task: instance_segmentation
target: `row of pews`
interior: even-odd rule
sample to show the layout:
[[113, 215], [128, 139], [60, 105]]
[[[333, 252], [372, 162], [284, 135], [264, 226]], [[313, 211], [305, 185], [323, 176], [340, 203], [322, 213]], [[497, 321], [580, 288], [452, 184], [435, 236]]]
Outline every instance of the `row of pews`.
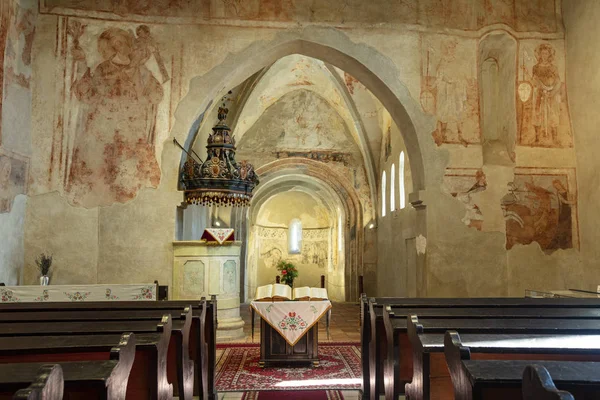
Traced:
[[182, 400], [192, 400], [194, 395], [204, 399], [217, 399], [215, 384], [217, 305], [214, 295], [210, 300], [184, 301], [135, 301], [48, 303], [0, 303], [0, 399], [89, 400], [170, 400], [175, 396]]
[[396, 400], [401, 394], [410, 400], [486, 400], [509, 399], [541, 400], [600, 399], [600, 299], [551, 298], [459, 298], [455, 299], [371, 298], [361, 295], [361, 337], [363, 377], [363, 399], [375, 400], [384, 394], [386, 400]]

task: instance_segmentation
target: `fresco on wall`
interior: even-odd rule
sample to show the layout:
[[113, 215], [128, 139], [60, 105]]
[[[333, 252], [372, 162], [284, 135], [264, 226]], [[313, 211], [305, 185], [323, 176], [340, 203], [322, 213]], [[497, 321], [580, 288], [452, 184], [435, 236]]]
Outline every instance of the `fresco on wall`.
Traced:
[[472, 196], [486, 190], [487, 186], [486, 174], [481, 169], [459, 168], [447, 168], [443, 180], [443, 189], [462, 202], [466, 210], [465, 216], [462, 218], [462, 222], [466, 225], [481, 231], [483, 226], [484, 217], [480, 209], [475, 202]]
[[111, 13], [118, 17], [128, 14], [182, 18], [186, 20], [229, 19], [234, 20], [257, 21], [310, 22], [344, 24], [417, 24], [434, 27], [444, 27], [465, 30], [476, 30], [492, 24], [503, 23], [521, 31], [555, 32], [557, 28], [555, 0], [402, 0], [391, 3], [387, 0], [322, 0], [307, 2], [303, 0], [95, 0], [40, 0], [40, 9], [44, 12], [60, 13], [68, 10], [81, 16], [92, 11]]
[[519, 70], [517, 87], [518, 97], [518, 141], [520, 145], [557, 148], [573, 146], [573, 141], [567, 99], [567, 91], [565, 81], [565, 56], [564, 49], [562, 44], [538, 41], [525, 41], [520, 43], [519, 58]]
[[6, 151], [0, 148], [0, 213], [7, 213], [11, 211], [14, 198], [19, 194], [26, 194], [27, 190], [28, 170], [28, 158], [11, 152]]
[[[36, 12], [35, 8], [26, 8], [18, 1], [5, 1], [2, 6], [2, 29], [0, 38], [4, 47], [3, 56], [3, 72], [2, 76], [4, 86], [13, 84], [28, 89], [30, 88], [32, 52], [32, 47], [35, 34], [35, 24]], [[3, 25], [8, 22], [8, 26]]]
[[480, 142], [478, 85], [476, 76], [477, 54], [477, 43], [472, 40], [459, 40], [445, 36], [435, 35], [422, 35], [421, 40], [421, 84], [420, 103], [424, 112], [433, 115], [437, 118], [436, 130], [432, 133], [435, 143], [439, 146], [446, 143], [468, 145]]
[[68, 8], [85, 11], [96, 11], [112, 13], [122, 16], [130, 14], [160, 16], [179, 17], [183, 17], [188, 16], [190, 12], [201, 13], [202, 9], [202, 2], [197, 0], [40, 0], [41, 9], [46, 12], [55, 11], [56, 8]]
[[91, 207], [132, 200], [142, 187], [158, 187], [160, 176], [160, 171], [155, 152], [157, 143], [159, 106], [165, 98], [163, 85], [171, 79], [155, 38], [147, 25], [138, 25], [128, 29], [114, 27], [106, 28], [85, 25], [76, 20], [71, 20], [67, 30], [69, 41], [66, 68], [64, 124], [55, 136], [50, 169], [61, 173], [61, 184], [73, 204]]
[[537, 241], [544, 252], [550, 253], [559, 249], [578, 248], [577, 190], [575, 184], [575, 169], [560, 170], [539, 168], [516, 168], [514, 182], [510, 183], [508, 189], [509, 193], [503, 197], [501, 204], [506, 223], [506, 248], [510, 249], [517, 244], [526, 245]]
[[515, 28], [520, 31], [528, 31], [555, 32], [557, 29], [557, 25], [556, 4], [555, 0], [514, 0], [516, 16], [517, 22]]

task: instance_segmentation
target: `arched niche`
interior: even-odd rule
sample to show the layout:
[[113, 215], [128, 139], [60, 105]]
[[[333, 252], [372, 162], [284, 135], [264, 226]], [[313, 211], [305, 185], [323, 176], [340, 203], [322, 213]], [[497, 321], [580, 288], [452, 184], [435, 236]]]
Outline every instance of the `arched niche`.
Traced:
[[515, 150], [517, 129], [515, 87], [517, 72], [516, 66], [517, 44], [515, 39], [505, 31], [493, 31], [484, 37], [479, 44], [479, 68], [480, 119], [483, 139], [482, 143], [483, 159], [484, 165], [494, 165], [513, 166], [515, 162]]

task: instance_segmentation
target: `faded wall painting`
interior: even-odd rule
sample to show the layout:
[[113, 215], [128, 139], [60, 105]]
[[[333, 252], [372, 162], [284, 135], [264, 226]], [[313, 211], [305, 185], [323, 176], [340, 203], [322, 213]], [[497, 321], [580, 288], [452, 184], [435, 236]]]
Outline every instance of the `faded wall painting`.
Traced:
[[188, 16], [192, 12], [197, 14], [202, 12], [202, 1], [194, 0], [40, 0], [40, 7], [43, 12], [47, 12], [58, 11], [57, 8], [68, 8], [85, 11], [96, 11], [112, 13], [122, 16], [130, 14], [159, 16], [180, 17]]
[[435, 142], [438, 146], [447, 143], [467, 145], [476, 143], [480, 143], [479, 112], [479, 99], [476, 67], [477, 63], [477, 43], [473, 40], [460, 40], [447, 36], [423, 34], [421, 38], [421, 82], [420, 103], [423, 111], [436, 117], [437, 121], [436, 129], [432, 134]]
[[519, 47], [518, 61], [519, 67], [517, 87], [518, 114], [518, 141], [520, 145], [529, 146], [556, 148], [573, 147], [573, 140], [568, 107], [565, 79], [565, 54], [563, 41], [521, 41]]
[[156, 155], [157, 138], [168, 129], [160, 123], [159, 115], [168, 103], [164, 87], [170, 81], [170, 75], [155, 36], [147, 25], [133, 25], [126, 27], [106, 27], [87, 25], [77, 20], [71, 19], [67, 28], [64, 93], [64, 103], [53, 145], [50, 170], [55, 184], [63, 189], [71, 203], [88, 207], [100, 206], [133, 199], [141, 188], [158, 186], [160, 179], [160, 171]]
[[223, 293], [231, 293], [236, 292], [237, 287], [236, 282], [237, 281], [236, 274], [236, 262], [233, 260], [229, 260], [224, 263], [223, 268]]
[[510, 249], [517, 244], [526, 245], [536, 241], [547, 254], [559, 249], [579, 248], [578, 232], [577, 195], [575, 169], [516, 168], [514, 182], [510, 183], [508, 188], [509, 192], [502, 200], [501, 204], [506, 223], [506, 248]]
[[465, 216], [461, 220], [464, 224], [470, 227], [481, 231], [483, 226], [484, 217], [479, 207], [472, 196], [486, 190], [487, 186], [486, 174], [481, 169], [463, 168], [447, 168], [443, 180], [443, 189], [457, 199], [462, 202], [466, 210]]
[[392, 2], [385, 0], [321, 0], [307, 2], [303, 0], [40, 0], [40, 9], [44, 12], [58, 13], [68, 11], [79, 13], [94, 11], [113, 14], [120, 17], [128, 14], [182, 18], [188, 20], [224, 19], [254, 21], [277, 21], [331, 23], [347, 24], [351, 23], [376, 24], [386, 23], [393, 24], [419, 24], [423, 26], [444, 27], [472, 31], [488, 25], [503, 23], [521, 31], [555, 32], [557, 28], [555, 0], [404, 0]]
[[182, 282], [181, 289], [181, 295], [186, 297], [191, 296], [197, 296], [198, 294], [205, 293], [205, 263], [199, 260], [187, 260], [181, 270], [182, 276], [180, 281]]
[[28, 158], [11, 152], [8, 152], [0, 148], [0, 213], [7, 213], [11, 211], [14, 198], [19, 194], [26, 194], [27, 190], [28, 172]]
[[2, 18], [10, 18], [10, 24], [5, 34], [6, 41], [4, 55], [4, 74], [3, 72], [4, 85], [15, 84], [28, 89], [30, 86], [31, 70], [32, 52], [33, 41], [35, 36], [35, 26], [36, 12], [35, 8], [27, 8], [23, 7], [21, 2], [17, 1], [5, 1], [2, 7]]

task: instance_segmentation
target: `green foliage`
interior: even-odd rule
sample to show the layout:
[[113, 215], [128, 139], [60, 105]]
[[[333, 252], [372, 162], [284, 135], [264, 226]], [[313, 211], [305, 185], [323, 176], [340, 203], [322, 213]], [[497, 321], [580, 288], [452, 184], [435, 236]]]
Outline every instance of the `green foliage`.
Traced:
[[47, 255], [43, 253], [36, 259], [36, 263], [40, 271], [41, 275], [48, 275], [48, 273], [51, 267], [52, 263], [52, 255]]
[[279, 272], [280, 270], [281, 278], [281, 283], [286, 284], [293, 287], [293, 282], [296, 277], [298, 277], [298, 271], [296, 267], [292, 263], [281, 260], [276, 267]]

